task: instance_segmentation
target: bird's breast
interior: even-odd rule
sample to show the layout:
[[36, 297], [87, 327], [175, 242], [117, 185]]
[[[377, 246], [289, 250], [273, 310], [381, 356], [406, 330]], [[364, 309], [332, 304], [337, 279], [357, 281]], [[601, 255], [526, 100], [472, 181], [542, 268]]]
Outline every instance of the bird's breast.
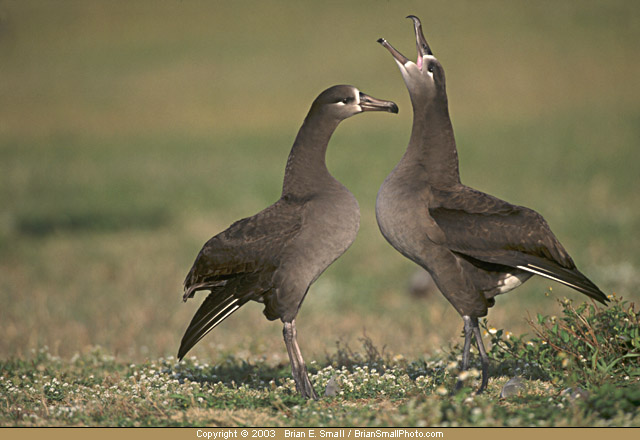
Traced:
[[315, 195], [309, 202], [304, 210], [303, 227], [293, 243], [289, 253], [296, 261], [292, 262], [299, 270], [300, 276], [312, 283], [321, 273], [347, 250], [355, 240], [359, 227], [360, 214], [358, 204], [354, 196], [346, 190]]
[[422, 227], [422, 217], [428, 214], [428, 210], [423, 200], [420, 199], [419, 192], [413, 190], [408, 186], [388, 178], [382, 185], [378, 193], [376, 201], [376, 217], [380, 231], [387, 241], [402, 254], [415, 261], [424, 253], [424, 246], [428, 244], [426, 233]]
[[309, 222], [318, 224], [315, 229], [325, 238], [325, 245], [333, 250], [337, 254], [336, 258], [342, 254], [355, 240], [359, 228], [360, 218], [360, 213], [357, 201], [353, 195], [345, 189], [327, 198], [318, 198], [317, 204], [314, 208], [314, 213], [309, 217]]

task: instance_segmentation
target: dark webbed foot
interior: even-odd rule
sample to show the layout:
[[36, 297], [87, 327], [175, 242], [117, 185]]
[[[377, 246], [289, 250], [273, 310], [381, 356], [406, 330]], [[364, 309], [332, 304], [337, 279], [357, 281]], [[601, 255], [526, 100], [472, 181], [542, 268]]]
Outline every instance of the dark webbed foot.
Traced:
[[295, 319], [290, 322], [284, 322], [283, 335], [290, 360], [292, 369], [292, 375], [295, 382], [297, 390], [303, 398], [318, 400], [318, 396], [313, 387], [309, 379], [307, 369], [299, 347], [297, 341], [297, 334], [295, 324]]

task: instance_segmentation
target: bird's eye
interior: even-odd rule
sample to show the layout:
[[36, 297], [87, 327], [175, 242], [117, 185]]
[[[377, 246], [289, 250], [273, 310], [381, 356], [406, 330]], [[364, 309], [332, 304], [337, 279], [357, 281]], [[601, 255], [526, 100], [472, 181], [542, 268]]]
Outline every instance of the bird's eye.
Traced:
[[351, 102], [352, 98], [348, 97], [346, 98], [344, 98], [341, 102], [344, 104], [349, 104], [347, 103]]
[[433, 73], [434, 71], [435, 66], [432, 62], [430, 65], [429, 63], [427, 70], [429, 71], [427, 72]]

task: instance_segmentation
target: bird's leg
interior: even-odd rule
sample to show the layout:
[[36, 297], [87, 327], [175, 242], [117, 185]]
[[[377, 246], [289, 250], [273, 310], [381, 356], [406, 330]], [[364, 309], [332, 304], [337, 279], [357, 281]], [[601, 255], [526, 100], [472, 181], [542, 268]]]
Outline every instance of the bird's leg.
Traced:
[[319, 399], [309, 380], [307, 369], [298, 344], [297, 341], [297, 335], [294, 318], [291, 322], [284, 322], [283, 334], [291, 364], [293, 378], [296, 384], [296, 388], [303, 398], [312, 398], [316, 400]]
[[488, 373], [489, 361], [482, 339], [481, 333], [478, 324], [477, 316], [472, 318], [473, 331], [479, 351], [481, 359], [482, 367], [482, 380], [481, 385], [476, 394], [482, 393], [486, 387], [488, 383]]
[[[473, 332], [472, 327], [472, 317], [465, 315], [463, 316], [464, 328], [464, 335], [465, 337], [463, 349], [462, 371], [466, 371], [469, 366], [469, 362], [471, 341]], [[463, 385], [462, 381], [458, 380], [455, 389], [456, 391], [460, 389]]]
[[295, 328], [293, 324], [289, 322], [284, 322], [283, 333], [284, 340], [287, 350], [291, 365], [292, 375], [296, 384], [296, 388], [302, 395], [303, 393], [299, 385], [299, 379], [298, 379], [300, 367], [295, 351], [294, 344], [295, 339], [296, 341], [296, 333]]

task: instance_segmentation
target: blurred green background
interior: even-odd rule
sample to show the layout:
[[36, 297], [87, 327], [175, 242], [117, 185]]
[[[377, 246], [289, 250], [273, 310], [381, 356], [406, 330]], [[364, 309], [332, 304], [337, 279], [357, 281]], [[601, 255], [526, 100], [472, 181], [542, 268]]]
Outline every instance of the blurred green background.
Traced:
[[[339, 339], [356, 347], [363, 333], [391, 352], [414, 358], [459, 340], [461, 320], [440, 294], [419, 300], [406, 293], [414, 265], [386, 244], [375, 223], [374, 206], [377, 188], [402, 155], [411, 129], [411, 108], [405, 86], [391, 57], [375, 40], [383, 36], [412, 60], [416, 53], [409, 13], [421, 17], [428, 41], [446, 69], [450, 108], [457, 137], [463, 183], [541, 212], [582, 270], [606, 292], [640, 300], [640, 47], [640, 10], [637, 1], [372, 1], [79, 1], [0, 1], [0, 358], [29, 356], [30, 350], [47, 344], [51, 351], [65, 357], [98, 344], [125, 360], [175, 354], [183, 331], [204, 295], [182, 305], [181, 283], [202, 243], [237, 219], [256, 213], [278, 198], [287, 154], [313, 98], [328, 86], [347, 82], [376, 97], [398, 102], [400, 114], [363, 114], [341, 124], [328, 149], [328, 167], [359, 199], [362, 214], [361, 229], [354, 246], [313, 285], [298, 317], [299, 339], [305, 357], [321, 361]], [[280, 325], [264, 320], [259, 304], [250, 303], [222, 324], [191, 352], [210, 360], [224, 353], [286, 361]], [[584, 300], [580, 293], [535, 278], [497, 302], [489, 315], [490, 324], [513, 331], [528, 331], [526, 316], [557, 311], [554, 296]]]

